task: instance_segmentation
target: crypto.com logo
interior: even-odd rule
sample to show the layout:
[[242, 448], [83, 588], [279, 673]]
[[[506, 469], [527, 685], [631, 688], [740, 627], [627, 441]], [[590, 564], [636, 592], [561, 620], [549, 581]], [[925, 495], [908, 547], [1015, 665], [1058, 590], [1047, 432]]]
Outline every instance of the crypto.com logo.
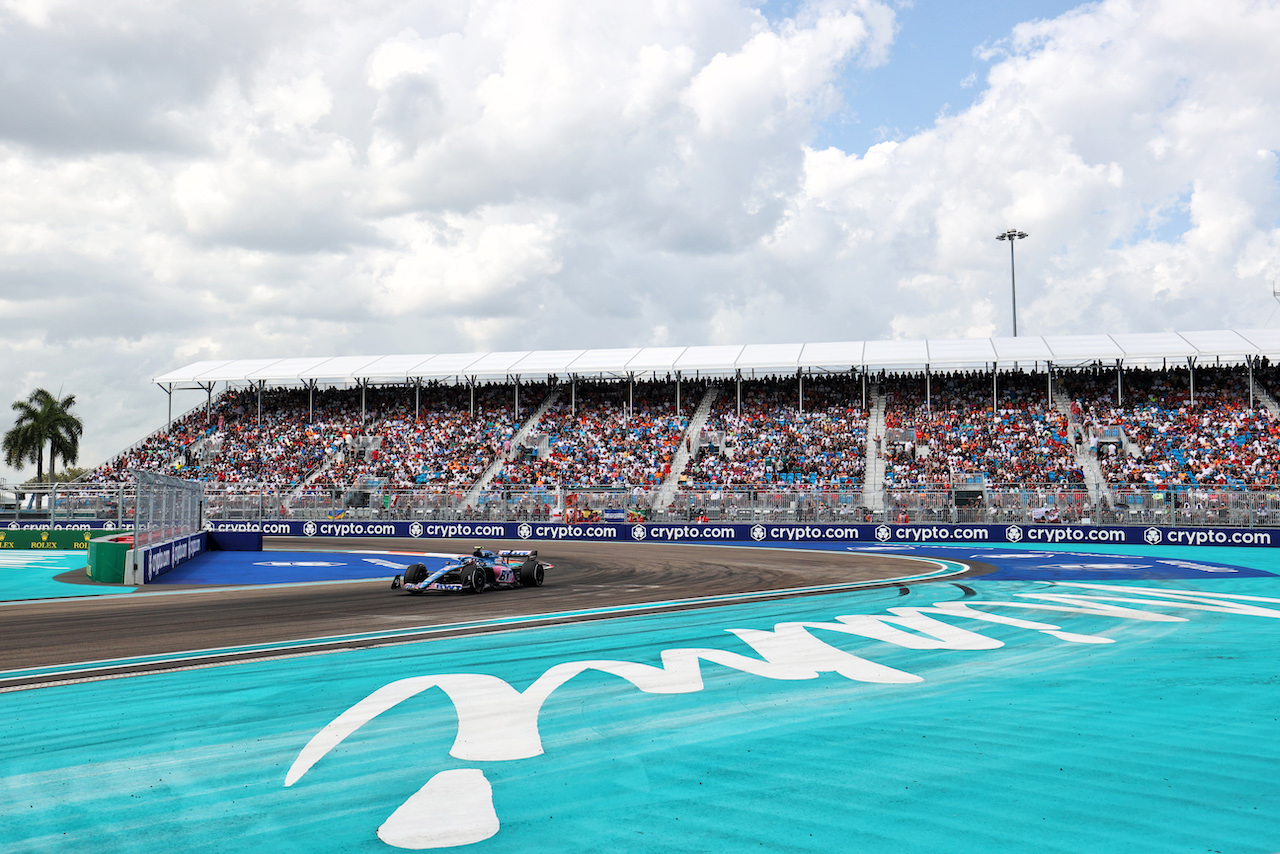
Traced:
[[1157, 528], [1153, 527], [1149, 527], [1144, 531], [1143, 538], [1146, 543], [1153, 545], [1157, 545], [1161, 543], [1163, 536], [1161, 531]]
[[764, 540], [766, 536], [766, 530], [763, 525], [756, 524], [750, 530], [750, 535], [753, 540], [760, 541]]
[[303, 533], [309, 537], [315, 536], [317, 532], [317, 525], [312, 521], [307, 521], [303, 527]]
[[647, 535], [647, 529], [642, 525], [635, 525], [632, 529], [632, 537], [634, 540], [641, 541], [646, 539]]
[[1006, 528], [1005, 536], [1008, 542], [1016, 543], [1021, 541], [1023, 538], [1023, 532], [1020, 526], [1011, 525]]
[[[830, 622], [783, 622], [770, 629], [727, 629], [754, 652], [754, 656], [710, 648], [674, 648], [660, 653], [661, 666], [618, 660], [571, 661], [553, 665], [522, 692], [492, 674], [452, 673], [408, 677], [385, 684], [336, 717], [307, 742], [286, 774], [284, 785], [292, 788], [312, 767], [371, 720], [423, 692], [439, 687], [452, 703], [457, 716], [441, 716], [442, 725], [458, 724], [450, 756], [469, 762], [513, 761], [543, 754], [538, 723], [541, 708], [554, 691], [582, 673], [593, 671], [617, 676], [648, 694], [696, 693], [704, 688], [700, 662], [706, 661], [761, 678], [784, 681], [817, 679], [822, 673], [834, 673], [854, 682], [885, 684], [922, 683], [920, 676], [860, 657], [819, 639], [836, 632], [915, 651], [954, 650], [988, 651], [1004, 647], [1005, 642], [954, 623], [988, 623], [1045, 634], [1070, 644], [1111, 644], [1115, 639], [1066, 631], [1059, 625], [1024, 618], [1027, 612], [1085, 615], [1123, 620], [1126, 627], [1138, 621], [1176, 623], [1188, 620], [1163, 611], [1183, 609], [1280, 619], [1280, 598], [1078, 582], [1057, 582], [1048, 587], [1014, 594], [1016, 600], [961, 600], [937, 602], [926, 607], [887, 607], [887, 615], [840, 615]], [[443, 848], [477, 843], [495, 835], [500, 828], [489, 781], [479, 767], [438, 771], [376, 830], [379, 838], [391, 846], [412, 849]]]
[[533, 527], [528, 523], [523, 523], [518, 526], [517, 531], [519, 537], [523, 539], [529, 539], [533, 534]]
[[886, 525], [878, 525], [874, 533], [877, 541], [886, 541], [890, 539], [892, 534], [890, 528]]

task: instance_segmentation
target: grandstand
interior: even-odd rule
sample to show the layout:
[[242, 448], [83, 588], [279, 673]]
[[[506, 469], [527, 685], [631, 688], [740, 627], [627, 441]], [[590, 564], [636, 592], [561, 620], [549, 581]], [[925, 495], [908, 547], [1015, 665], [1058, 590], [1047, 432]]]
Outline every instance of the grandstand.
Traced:
[[205, 392], [204, 403], [88, 474], [78, 486], [127, 483], [130, 469], [174, 474], [208, 484], [211, 515], [312, 517], [352, 512], [392, 518], [595, 518], [680, 518], [909, 519], [919, 521], [1269, 521], [1280, 467], [1278, 409], [1270, 391], [1280, 379], [1268, 358], [1280, 349], [1280, 333], [1269, 331], [775, 345], [199, 362], [155, 379], [166, 392], [195, 387]]

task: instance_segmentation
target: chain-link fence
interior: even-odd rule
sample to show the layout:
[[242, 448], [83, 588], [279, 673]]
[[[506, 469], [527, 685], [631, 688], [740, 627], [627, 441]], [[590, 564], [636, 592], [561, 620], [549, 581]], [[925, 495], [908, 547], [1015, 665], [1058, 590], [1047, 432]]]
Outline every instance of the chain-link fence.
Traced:
[[[683, 521], [874, 522], [889, 521], [1006, 524], [1054, 523], [1256, 527], [1280, 527], [1280, 486], [1249, 490], [1197, 487], [1169, 490], [1138, 489], [1125, 485], [1092, 491], [1083, 484], [1008, 485], [974, 484], [885, 489], [878, 504], [855, 489], [682, 489], [666, 507], [657, 507], [658, 489], [490, 489], [468, 504], [465, 491], [423, 487], [403, 489], [377, 487], [282, 490], [262, 484], [242, 484], [205, 486], [205, 520], [337, 519], [341, 518], [434, 521], [484, 520], [497, 521]], [[0, 487], [0, 528], [16, 525], [68, 525], [101, 521], [126, 527], [176, 511], [139, 501], [137, 485], [72, 484], [35, 487]]]
[[134, 526], [135, 548], [141, 548], [200, 531], [203, 526], [203, 484], [148, 472], [134, 472], [135, 508]]

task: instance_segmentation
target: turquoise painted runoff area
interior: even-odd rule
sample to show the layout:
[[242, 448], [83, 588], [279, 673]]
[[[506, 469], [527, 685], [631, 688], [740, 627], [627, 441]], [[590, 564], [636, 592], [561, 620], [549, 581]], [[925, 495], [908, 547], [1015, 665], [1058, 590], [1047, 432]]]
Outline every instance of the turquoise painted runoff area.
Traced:
[[[1276, 687], [1280, 624], [1280, 580], [1265, 578], [1084, 584], [976, 580], [953, 584], [945, 582], [809, 597], [44, 688], [0, 694], [0, 834], [7, 850], [387, 852], [377, 829], [437, 772], [479, 768], [490, 783], [498, 829], [489, 839], [447, 850], [478, 852], [652, 851], [1063, 852], [1272, 852], [1280, 850], [1280, 693]], [[1031, 597], [1119, 597], [1110, 605], [1134, 609], [1105, 616], [975, 603], [981, 611], [1057, 625], [1066, 635], [941, 615], [940, 620], [987, 639], [989, 648], [916, 648], [820, 629], [809, 632], [831, 648], [924, 680], [899, 684], [856, 681], [833, 672], [785, 681], [702, 661], [703, 689], [686, 693], [645, 693], [615, 675], [584, 671], [549, 694], [537, 719], [543, 755], [488, 761], [450, 756], [460, 716], [437, 688], [412, 697], [360, 726], [287, 788], [284, 775], [312, 736], [368, 694], [400, 678], [433, 674], [488, 674], [523, 690], [556, 664], [604, 658], [657, 665], [664, 649], [704, 648], [754, 654], [730, 629], [769, 630], [786, 621], [832, 622], [839, 615], [889, 616], [888, 608], [988, 602], [1075, 607], [1082, 601]], [[454, 792], [417, 804], [418, 815], [445, 820], [460, 808]], [[1232, 613], [1223, 594], [1272, 598], [1260, 613]], [[480, 741], [506, 731], [482, 726]], [[1198, 591], [1212, 598], [1195, 600], [1176, 591]], [[1160, 613], [1186, 621], [1153, 622]]]
[[55, 576], [74, 570], [86, 568], [87, 555], [86, 551], [56, 550], [34, 552], [26, 550], [0, 551], [0, 601], [54, 598], [125, 593], [135, 588], [116, 585], [94, 584], [73, 584], [55, 580]]

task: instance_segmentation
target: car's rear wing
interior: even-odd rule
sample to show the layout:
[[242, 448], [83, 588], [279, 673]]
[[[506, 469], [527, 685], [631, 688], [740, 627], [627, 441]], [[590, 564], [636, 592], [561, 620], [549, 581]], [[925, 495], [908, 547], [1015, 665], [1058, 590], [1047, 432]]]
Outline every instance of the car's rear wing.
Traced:
[[511, 557], [530, 558], [536, 558], [538, 554], [536, 550], [503, 550], [498, 552], [499, 556], [505, 558]]

